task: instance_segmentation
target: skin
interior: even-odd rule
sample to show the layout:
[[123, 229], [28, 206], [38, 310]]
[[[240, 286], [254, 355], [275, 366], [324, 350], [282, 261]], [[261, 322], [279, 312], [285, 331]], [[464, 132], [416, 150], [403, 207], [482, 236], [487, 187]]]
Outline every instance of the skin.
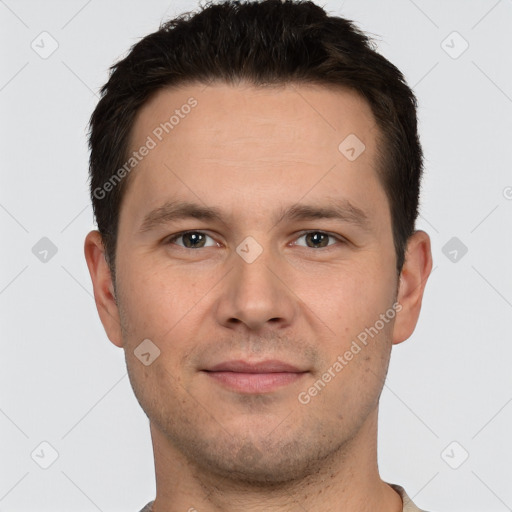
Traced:
[[[429, 235], [417, 230], [409, 240], [403, 271], [398, 279], [389, 205], [376, 171], [376, 148], [379, 131], [368, 103], [352, 91], [309, 85], [263, 88], [246, 85], [193, 85], [158, 92], [139, 112], [132, 131], [132, 148], [139, 148], [156, 127], [193, 95], [199, 104], [136, 166], [121, 207], [116, 259], [116, 288], [112, 281], [99, 233], [92, 230], [85, 239], [85, 253], [100, 317], [110, 341], [124, 349], [130, 380], [137, 398], [149, 418], [155, 459], [157, 494], [153, 511], [324, 511], [402, 511], [401, 498], [379, 475], [377, 464], [377, 428], [378, 404], [388, 367], [391, 348], [411, 336], [418, 319], [425, 285], [432, 266]], [[244, 393], [227, 389], [202, 370], [232, 358], [253, 361], [280, 359], [305, 371], [298, 380], [270, 392]], [[365, 329], [373, 325], [397, 301], [402, 308], [307, 405], [299, 402], [298, 394], [309, 389]], [[139, 229], [148, 212], [175, 198], [221, 209], [224, 220], [177, 219], [143, 233]], [[367, 228], [339, 219], [276, 220], [277, 215], [297, 203], [321, 207], [343, 198], [367, 214]], [[348, 134], [355, 134], [367, 148], [352, 162], [337, 149]], [[146, 367], [133, 353], [143, 339], [149, 339], [160, 349], [160, 356]], [[235, 251], [249, 235], [263, 248], [261, 254], [250, 264]], [[185, 231], [200, 231], [207, 235], [189, 249], [190, 236], [170, 241], [170, 236]], [[303, 233], [315, 230], [334, 235], [317, 242]]]

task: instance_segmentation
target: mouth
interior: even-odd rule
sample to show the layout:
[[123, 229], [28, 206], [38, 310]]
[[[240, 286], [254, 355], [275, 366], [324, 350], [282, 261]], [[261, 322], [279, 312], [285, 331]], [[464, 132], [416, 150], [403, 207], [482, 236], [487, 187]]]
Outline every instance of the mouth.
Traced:
[[258, 394], [271, 392], [277, 389], [296, 382], [304, 377], [309, 371], [300, 369], [293, 365], [277, 360], [269, 360], [258, 362], [251, 362], [240, 360], [232, 360], [223, 362], [202, 371], [217, 384], [236, 392]]

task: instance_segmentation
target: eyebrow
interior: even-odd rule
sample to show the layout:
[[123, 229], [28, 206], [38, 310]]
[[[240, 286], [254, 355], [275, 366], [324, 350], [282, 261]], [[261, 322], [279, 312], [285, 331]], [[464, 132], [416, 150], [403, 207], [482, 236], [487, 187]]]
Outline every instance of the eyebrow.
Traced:
[[[346, 199], [331, 200], [324, 206], [301, 204], [295, 204], [287, 208], [281, 209], [276, 217], [274, 226], [283, 221], [302, 221], [320, 219], [337, 219], [354, 225], [366, 231], [370, 231], [370, 221], [368, 215], [361, 209], [353, 205]], [[144, 218], [139, 229], [140, 234], [151, 231], [161, 226], [178, 220], [191, 219], [214, 221], [227, 225], [221, 210], [215, 207], [210, 207], [186, 201], [167, 201], [165, 204], [149, 212]]]

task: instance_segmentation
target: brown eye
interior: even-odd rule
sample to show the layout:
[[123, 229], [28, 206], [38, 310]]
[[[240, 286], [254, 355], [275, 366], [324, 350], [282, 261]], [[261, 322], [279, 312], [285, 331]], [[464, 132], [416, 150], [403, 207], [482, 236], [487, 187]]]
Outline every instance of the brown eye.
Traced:
[[330, 237], [335, 240], [338, 238], [333, 235], [329, 234], [322, 231], [311, 231], [302, 234], [298, 239], [305, 238], [305, 244], [296, 244], [298, 245], [305, 246], [311, 248], [323, 248], [334, 244], [329, 242]]
[[[198, 231], [190, 231], [175, 235], [168, 240], [168, 243], [173, 243], [180, 246], [193, 249], [207, 247], [209, 245], [205, 245], [207, 238], [212, 238], [202, 232]], [[176, 243], [176, 241], [182, 239], [182, 243]], [[215, 245], [214, 243], [209, 246]]]

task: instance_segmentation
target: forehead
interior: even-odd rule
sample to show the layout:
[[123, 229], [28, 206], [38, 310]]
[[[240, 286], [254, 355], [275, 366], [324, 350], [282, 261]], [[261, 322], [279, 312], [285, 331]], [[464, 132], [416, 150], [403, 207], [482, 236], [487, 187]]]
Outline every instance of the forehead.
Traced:
[[228, 192], [233, 200], [247, 201], [259, 196], [277, 200], [287, 195], [296, 202], [307, 193], [312, 198], [329, 190], [333, 196], [341, 185], [353, 195], [369, 193], [378, 185], [376, 166], [376, 145], [379, 132], [369, 104], [352, 90], [316, 85], [297, 85], [260, 87], [244, 84], [239, 85], [217, 84], [213, 85], [194, 84], [159, 91], [139, 110], [132, 128], [130, 150], [140, 153], [144, 146], [148, 147], [130, 175], [130, 183], [123, 204], [132, 202], [135, 209], [142, 210], [157, 207], [172, 195], [181, 197], [195, 195], [200, 202], [214, 204], [216, 194], [222, 192], [224, 202]]
[[[277, 146], [282, 151], [298, 156], [306, 157], [320, 148], [330, 148], [329, 152], [339, 158], [338, 145], [347, 132], [362, 136], [376, 129], [374, 118], [369, 104], [356, 91], [339, 87], [307, 84], [296, 84], [265, 86], [256, 86], [244, 83], [236, 86], [223, 83], [208, 86], [197, 84], [160, 90], [140, 109], [133, 125], [131, 143], [135, 147], [149, 135], [159, 143], [166, 144], [172, 138], [176, 145], [195, 142], [196, 146], [210, 144], [209, 150], [224, 157], [223, 146], [238, 143], [244, 140], [249, 143], [248, 138], [264, 140], [267, 154]], [[192, 132], [199, 136], [206, 134], [206, 140], [192, 140], [190, 136]], [[257, 152], [260, 148], [246, 143], [247, 149]], [[298, 146], [297, 141], [309, 141], [306, 146]], [[261, 156], [256, 152], [252, 156]]]

